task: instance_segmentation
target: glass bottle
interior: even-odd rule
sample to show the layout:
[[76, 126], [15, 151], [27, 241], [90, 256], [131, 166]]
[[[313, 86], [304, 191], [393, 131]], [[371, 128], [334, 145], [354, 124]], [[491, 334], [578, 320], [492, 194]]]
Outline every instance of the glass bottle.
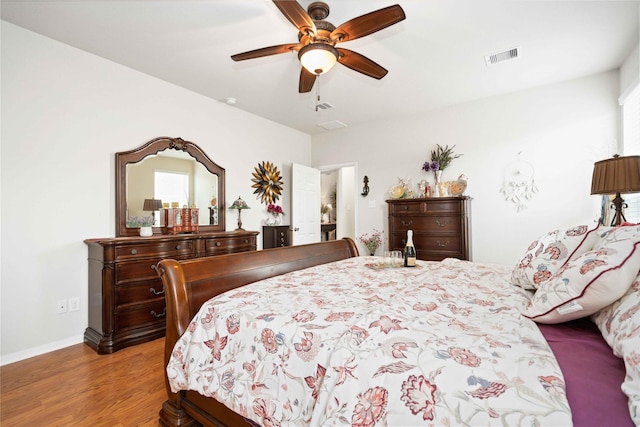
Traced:
[[415, 267], [416, 263], [416, 251], [413, 242], [413, 234], [412, 230], [407, 230], [407, 239], [406, 244], [403, 251], [404, 257], [404, 267]]

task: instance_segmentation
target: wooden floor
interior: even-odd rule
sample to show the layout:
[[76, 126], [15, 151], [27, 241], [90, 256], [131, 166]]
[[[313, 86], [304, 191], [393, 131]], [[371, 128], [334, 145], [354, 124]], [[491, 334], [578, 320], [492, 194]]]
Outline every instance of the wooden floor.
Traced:
[[166, 397], [163, 374], [164, 338], [127, 348], [110, 355], [97, 355], [88, 345], [80, 344], [15, 363], [0, 367], [1, 392], [0, 397], [0, 423], [2, 427], [21, 426], [158, 426], [158, 413]]

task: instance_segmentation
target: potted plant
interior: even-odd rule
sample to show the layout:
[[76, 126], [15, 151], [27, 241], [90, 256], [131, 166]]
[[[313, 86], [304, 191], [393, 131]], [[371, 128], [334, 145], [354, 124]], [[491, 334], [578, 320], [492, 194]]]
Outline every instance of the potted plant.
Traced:
[[374, 230], [370, 237], [367, 233], [361, 235], [359, 239], [366, 247], [369, 255], [373, 256], [378, 248], [382, 243], [381, 232], [374, 229]]
[[153, 230], [152, 228], [154, 224], [154, 216], [144, 216], [136, 217], [138, 216], [130, 218], [127, 222], [127, 227], [136, 228], [140, 228], [139, 232], [140, 236], [144, 237], [148, 237], [153, 235]]
[[437, 148], [431, 151], [431, 162], [428, 161], [423, 164], [422, 169], [427, 172], [433, 172], [434, 176], [436, 190], [439, 196], [443, 196], [442, 189], [440, 185], [441, 181], [442, 171], [447, 168], [452, 161], [462, 156], [462, 154], [454, 154], [455, 144], [451, 147], [447, 146], [443, 147], [437, 144]]
[[270, 215], [271, 217], [267, 221], [267, 225], [280, 225], [281, 218], [280, 217], [285, 215], [285, 214], [281, 206], [271, 203], [267, 206], [267, 211]]

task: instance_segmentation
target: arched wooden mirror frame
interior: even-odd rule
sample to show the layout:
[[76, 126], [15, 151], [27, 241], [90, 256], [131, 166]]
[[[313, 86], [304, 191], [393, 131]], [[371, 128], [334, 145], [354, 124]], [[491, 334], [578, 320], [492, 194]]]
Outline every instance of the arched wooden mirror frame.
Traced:
[[[126, 223], [126, 213], [127, 205], [126, 196], [127, 174], [127, 164], [140, 162], [147, 156], [156, 154], [167, 149], [181, 150], [187, 153], [206, 168], [209, 172], [218, 176], [218, 225], [199, 225], [199, 232], [206, 232], [225, 231], [225, 170], [210, 159], [202, 149], [192, 142], [186, 141], [181, 138], [159, 137], [148, 142], [136, 149], [124, 152], [119, 152], [115, 154], [116, 166], [116, 237], [133, 236], [138, 236], [140, 231], [136, 228], [127, 228]], [[153, 227], [154, 235], [163, 234], [162, 227]], [[207, 215], [206, 211], [200, 214]]]

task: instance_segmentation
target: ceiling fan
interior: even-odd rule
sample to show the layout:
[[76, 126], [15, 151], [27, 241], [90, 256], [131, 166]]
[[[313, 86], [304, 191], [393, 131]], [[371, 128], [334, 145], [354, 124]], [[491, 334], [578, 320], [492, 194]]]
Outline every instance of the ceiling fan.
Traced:
[[299, 93], [310, 92], [318, 76], [327, 72], [337, 62], [372, 78], [380, 79], [388, 73], [386, 69], [363, 55], [347, 49], [335, 47], [337, 43], [341, 43], [363, 37], [395, 24], [405, 19], [404, 10], [398, 5], [394, 5], [371, 12], [352, 19], [337, 27], [324, 19], [329, 15], [329, 6], [323, 2], [314, 2], [309, 5], [306, 12], [297, 1], [287, 0], [272, 0], [285, 17], [298, 29], [298, 43], [271, 46], [233, 55], [230, 57], [235, 61], [239, 61], [289, 52], [297, 51], [299, 60], [303, 66], [301, 70], [299, 84]]

